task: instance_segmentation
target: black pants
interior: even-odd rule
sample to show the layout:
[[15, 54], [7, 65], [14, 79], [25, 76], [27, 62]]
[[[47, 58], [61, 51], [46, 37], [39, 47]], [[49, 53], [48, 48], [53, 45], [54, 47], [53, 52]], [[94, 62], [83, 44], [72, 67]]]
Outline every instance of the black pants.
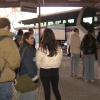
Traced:
[[40, 71], [40, 78], [42, 82], [45, 94], [45, 100], [50, 100], [50, 96], [51, 92], [50, 87], [50, 83], [51, 81], [52, 89], [56, 98], [56, 100], [61, 100], [61, 97], [58, 89], [59, 75], [59, 69], [57, 68], [45, 69], [41, 68]]

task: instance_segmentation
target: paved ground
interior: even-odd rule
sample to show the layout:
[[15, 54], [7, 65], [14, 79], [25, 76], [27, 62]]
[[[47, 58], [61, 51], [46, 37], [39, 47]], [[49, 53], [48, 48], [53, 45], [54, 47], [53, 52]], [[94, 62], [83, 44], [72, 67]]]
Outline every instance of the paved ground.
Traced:
[[[64, 56], [62, 60], [61, 66], [60, 69], [60, 74], [59, 89], [61, 94], [62, 100], [100, 100], [100, 80], [98, 78], [97, 62], [96, 60], [95, 62], [95, 66], [94, 64], [95, 72], [95, 79], [94, 83], [88, 82], [89, 83], [85, 83], [83, 78], [82, 77], [82, 66], [81, 61], [79, 62], [78, 71], [78, 76], [80, 76], [76, 79], [72, 77], [68, 76], [70, 75], [70, 57], [68, 57]], [[36, 100], [44, 100], [44, 94], [42, 84], [37, 91]], [[14, 89], [13, 87], [13, 100], [18, 100], [18, 94]], [[55, 100], [55, 98], [52, 92], [51, 94], [51, 100]]]

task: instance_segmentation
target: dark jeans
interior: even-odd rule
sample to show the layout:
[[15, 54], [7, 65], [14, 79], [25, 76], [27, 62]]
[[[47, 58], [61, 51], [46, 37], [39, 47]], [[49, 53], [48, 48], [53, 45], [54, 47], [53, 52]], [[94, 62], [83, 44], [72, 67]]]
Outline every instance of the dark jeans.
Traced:
[[50, 87], [50, 81], [51, 83], [52, 89], [56, 98], [56, 100], [61, 100], [61, 97], [58, 89], [59, 75], [59, 69], [58, 68], [44, 69], [41, 68], [40, 71], [40, 78], [42, 82], [45, 94], [45, 100], [50, 100], [50, 96], [51, 92]]

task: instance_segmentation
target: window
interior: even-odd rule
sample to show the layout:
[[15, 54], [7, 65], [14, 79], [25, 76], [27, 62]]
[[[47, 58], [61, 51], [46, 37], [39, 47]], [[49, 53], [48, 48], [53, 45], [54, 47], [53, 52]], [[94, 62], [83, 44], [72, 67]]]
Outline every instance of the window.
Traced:
[[48, 25], [53, 25], [53, 21], [50, 21], [49, 23], [48, 21]]
[[40, 24], [37, 23], [34, 25], [38, 26]]
[[63, 24], [66, 23], [66, 20], [63, 20]]
[[30, 26], [34, 26], [34, 24], [30, 24]]
[[41, 23], [40, 24], [43, 28], [43, 23]]
[[50, 21], [49, 23], [48, 21], [48, 25], [51, 25]]
[[62, 23], [61, 22], [61, 20], [58, 20], [58, 24]]
[[58, 24], [58, 21], [55, 21], [55, 24]]
[[87, 18], [83, 18], [83, 22], [87, 22], [91, 24], [92, 23], [92, 19], [94, 18], [90, 17], [85, 17]]
[[46, 26], [46, 22], [44, 22], [44, 26]]
[[59, 21], [55, 21], [55, 24], [60, 24], [61, 22], [61, 20], [57, 20]]
[[68, 19], [68, 23], [74, 23], [74, 19]]
[[54, 24], [52, 20], [50, 23], [52, 26]]
[[94, 21], [97, 21], [98, 19], [96, 15], [94, 18]]

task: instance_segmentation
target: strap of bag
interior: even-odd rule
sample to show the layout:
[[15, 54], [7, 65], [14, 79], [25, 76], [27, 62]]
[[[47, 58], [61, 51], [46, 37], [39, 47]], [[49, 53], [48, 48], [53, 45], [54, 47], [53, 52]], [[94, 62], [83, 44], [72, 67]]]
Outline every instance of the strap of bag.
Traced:
[[21, 57], [22, 58], [23, 58], [25, 51], [27, 47], [26, 46], [23, 50]]
[[[26, 46], [23, 50], [21, 57], [22, 58], [23, 58], [25, 51], [27, 47]], [[20, 68], [22, 67], [20, 67], [18, 71], [18, 75], [19, 74]]]
[[0, 41], [9, 36], [4, 35], [2, 36], [0, 36]]

